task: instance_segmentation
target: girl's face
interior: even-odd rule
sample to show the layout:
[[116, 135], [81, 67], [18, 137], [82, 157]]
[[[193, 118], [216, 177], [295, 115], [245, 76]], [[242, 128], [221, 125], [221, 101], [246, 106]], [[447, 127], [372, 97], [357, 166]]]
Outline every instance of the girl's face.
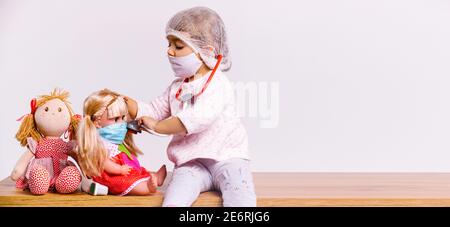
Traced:
[[105, 110], [102, 115], [94, 121], [94, 126], [95, 124], [96, 128], [101, 128], [117, 123], [121, 123], [125, 121], [126, 117], [125, 115], [120, 116], [112, 118], [108, 118], [108, 110]]
[[193, 49], [186, 44], [181, 40], [174, 36], [169, 35], [167, 38], [169, 43], [167, 53], [169, 56], [176, 57], [181, 57], [186, 56], [194, 52]]
[[[172, 57], [182, 57], [194, 53], [194, 51], [191, 47], [181, 40], [174, 36], [170, 35], [166, 37], [169, 43], [168, 47], [167, 54]], [[203, 62], [201, 66], [195, 74], [204, 75], [210, 70], [202, 60], [199, 53], [198, 54], [197, 52], [196, 57]], [[194, 74], [190, 79], [191, 80], [195, 79], [195, 78]], [[211, 51], [214, 50], [212, 49], [214, 48], [210, 47]]]

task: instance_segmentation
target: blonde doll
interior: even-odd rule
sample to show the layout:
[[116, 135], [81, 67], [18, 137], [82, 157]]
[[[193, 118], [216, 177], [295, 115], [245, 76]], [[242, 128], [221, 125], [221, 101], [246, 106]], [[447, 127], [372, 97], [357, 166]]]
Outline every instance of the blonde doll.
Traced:
[[22, 155], [11, 174], [11, 179], [16, 180], [16, 188], [29, 189], [31, 193], [37, 195], [44, 194], [48, 191], [56, 191], [60, 193], [71, 193], [77, 190], [81, 180], [81, 176], [76, 167], [71, 165], [68, 161], [69, 154], [71, 154], [75, 143], [72, 141], [65, 141], [61, 138], [64, 134], [65, 139], [69, 139], [74, 134], [79, 119], [74, 115], [68, 99], [70, 93], [54, 89], [50, 95], [43, 95], [36, 99], [32, 99], [30, 105], [31, 109], [29, 114], [25, 115], [21, 118], [22, 122], [16, 136], [21, 145], [27, 147], [27, 151]]
[[145, 168], [140, 166], [136, 156], [143, 153], [136, 146], [133, 141], [132, 134], [127, 132], [126, 121], [126, 117], [128, 113], [127, 107], [122, 96], [115, 92], [105, 89], [94, 93], [85, 99], [83, 112], [84, 118], [81, 123], [78, 132], [78, 161], [84, 173], [96, 182], [108, 187], [110, 194], [123, 195], [148, 195], [156, 192], [157, 186], [161, 186], [166, 176], [166, 169], [163, 165], [157, 173], [149, 173]]

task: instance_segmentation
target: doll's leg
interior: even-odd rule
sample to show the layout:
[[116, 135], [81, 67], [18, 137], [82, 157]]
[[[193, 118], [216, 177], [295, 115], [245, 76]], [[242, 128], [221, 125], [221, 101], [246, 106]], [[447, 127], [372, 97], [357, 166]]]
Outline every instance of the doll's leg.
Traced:
[[138, 196], [145, 195], [149, 195], [154, 194], [157, 190], [156, 175], [155, 177], [153, 173], [151, 173], [151, 178], [145, 181], [140, 182], [140, 183], [133, 188], [127, 195], [134, 195]]
[[81, 180], [81, 176], [78, 170], [75, 166], [68, 166], [63, 169], [60, 174], [57, 178], [55, 183], [55, 187], [57, 191], [57, 192], [66, 194], [75, 192], [80, 184]]
[[159, 186], [163, 185], [164, 182], [167, 175], [167, 172], [166, 167], [164, 164], [156, 173], [155, 171], [156, 181], [157, 185]]
[[192, 161], [174, 169], [171, 181], [168, 186], [167, 190], [165, 191], [163, 204], [162, 205], [166, 207], [183, 206], [181, 207], [191, 206], [193, 202], [197, 199], [200, 193], [212, 189], [212, 179], [211, 175], [207, 169], [200, 162]]
[[236, 158], [225, 160], [226, 161], [217, 162], [209, 168], [213, 176], [214, 186], [221, 191], [223, 200], [223, 207], [252, 207], [256, 206], [256, 193], [255, 195], [253, 180], [249, 165], [249, 161], [244, 159]]
[[131, 191], [126, 194], [129, 195], [149, 195], [153, 194], [157, 191], [157, 187], [162, 185], [165, 179], [167, 174], [166, 167], [164, 164], [157, 172], [149, 172], [151, 176], [148, 180], [141, 180]]
[[30, 171], [30, 173], [28, 183], [30, 191], [32, 194], [39, 195], [45, 194], [48, 190], [50, 185], [50, 175], [47, 169], [42, 166], [38, 165], [40, 166], [33, 167]]

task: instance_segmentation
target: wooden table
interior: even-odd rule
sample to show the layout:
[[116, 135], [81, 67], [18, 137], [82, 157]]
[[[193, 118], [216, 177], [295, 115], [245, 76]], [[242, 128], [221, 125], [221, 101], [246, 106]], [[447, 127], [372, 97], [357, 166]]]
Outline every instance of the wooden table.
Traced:
[[[258, 199], [258, 206], [450, 206], [450, 173], [254, 173], [254, 177]], [[126, 206], [161, 206], [163, 197], [161, 191], [153, 196], [93, 196], [79, 192], [74, 194], [65, 195], [50, 193], [40, 196], [32, 196], [29, 192], [16, 189], [13, 182], [9, 178], [0, 182], [0, 206]], [[216, 192], [207, 192], [202, 194], [192, 206], [221, 206], [221, 200]], [[162, 189], [166, 188], [166, 183]]]

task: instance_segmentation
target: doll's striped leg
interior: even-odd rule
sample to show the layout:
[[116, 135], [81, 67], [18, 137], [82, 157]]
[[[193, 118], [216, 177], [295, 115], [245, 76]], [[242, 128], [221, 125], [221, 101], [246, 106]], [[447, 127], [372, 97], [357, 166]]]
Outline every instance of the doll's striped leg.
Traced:
[[80, 184], [81, 180], [81, 176], [78, 170], [75, 166], [67, 166], [62, 170], [60, 174], [57, 178], [55, 183], [55, 187], [57, 191], [57, 192], [66, 194], [67, 193], [71, 193], [75, 192]]
[[50, 182], [50, 176], [48, 170], [42, 166], [38, 165], [39, 166], [36, 166], [31, 169], [29, 178], [28, 183], [30, 191], [32, 194], [39, 195], [45, 194], [49, 190]]

